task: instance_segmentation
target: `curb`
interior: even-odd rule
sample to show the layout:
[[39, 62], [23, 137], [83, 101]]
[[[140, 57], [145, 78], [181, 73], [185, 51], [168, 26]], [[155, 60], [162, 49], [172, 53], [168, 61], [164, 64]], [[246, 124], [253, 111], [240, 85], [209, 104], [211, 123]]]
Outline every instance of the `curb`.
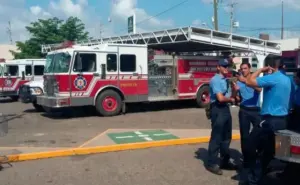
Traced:
[[[177, 145], [192, 144], [206, 143], [209, 142], [210, 136], [205, 136], [207, 137], [188, 138], [168, 140], [159, 141], [143, 142], [139, 143], [123, 144], [119, 144], [106, 146], [88, 147], [66, 149], [60, 150], [43, 152], [31, 153], [19, 154], [9, 155], [7, 156], [10, 163], [11, 162], [15, 162], [31, 160], [44, 159], [48, 158], [61, 157], [79, 155], [98, 154], [96, 153], [112, 152], [128, 150], [142, 149], [149, 148], [167, 146]], [[233, 134], [232, 136], [232, 140], [239, 140], [240, 138], [240, 134]]]

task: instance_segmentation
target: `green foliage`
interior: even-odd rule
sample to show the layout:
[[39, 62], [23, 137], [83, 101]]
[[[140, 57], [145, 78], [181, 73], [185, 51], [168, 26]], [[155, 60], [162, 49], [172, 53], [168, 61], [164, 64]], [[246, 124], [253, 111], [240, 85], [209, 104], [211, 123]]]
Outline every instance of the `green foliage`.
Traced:
[[32, 58], [41, 58], [46, 56], [41, 53], [41, 44], [49, 44], [60, 43], [68, 40], [72, 41], [88, 39], [88, 32], [85, 31], [85, 26], [79, 18], [75, 17], [70, 17], [65, 21], [59, 19], [55, 17], [48, 19], [39, 19], [35, 22], [33, 22], [25, 28], [31, 35], [30, 39], [24, 42], [15, 42], [20, 52], [9, 51], [13, 54], [15, 59]]

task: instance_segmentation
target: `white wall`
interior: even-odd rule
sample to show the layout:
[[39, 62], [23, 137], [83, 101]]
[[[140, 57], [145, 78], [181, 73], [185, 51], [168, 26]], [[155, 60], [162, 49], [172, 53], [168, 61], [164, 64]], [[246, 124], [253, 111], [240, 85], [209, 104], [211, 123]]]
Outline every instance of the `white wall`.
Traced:
[[10, 50], [17, 51], [18, 51], [16, 46], [14, 45], [3, 44], [1, 45], [0, 43], [0, 58], [3, 58], [7, 60], [11, 60], [13, 59], [13, 55], [11, 54]]
[[277, 42], [281, 44], [281, 50], [283, 51], [294, 50], [300, 48], [300, 38], [290, 38], [292, 39], [277, 40], [273, 40], [271, 41]]

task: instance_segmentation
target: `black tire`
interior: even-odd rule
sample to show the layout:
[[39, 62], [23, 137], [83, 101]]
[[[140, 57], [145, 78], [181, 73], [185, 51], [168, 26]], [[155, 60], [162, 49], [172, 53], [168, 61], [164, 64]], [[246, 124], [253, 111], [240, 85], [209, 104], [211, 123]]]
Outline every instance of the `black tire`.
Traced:
[[10, 96], [11, 100], [14, 101], [18, 101], [19, 100], [19, 96]]
[[[96, 100], [96, 104], [95, 106], [98, 113], [102, 116], [107, 117], [119, 115], [121, 111], [122, 107], [122, 101], [121, 97], [116, 91], [112, 90], [106, 90], [99, 95], [98, 96]], [[114, 103], [111, 103], [112, 106], [111, 110], [109, 110], [102, 105], [103, 101], [109, 97], [111, 98], [107, 100], [109, 104], [109, 101], [112, 102], [111, 100], [115, 100], [114, 101]]]
[[33, 106], [37, 112], [45, 112], [44, 108], [43, 107], [43, 106], [37, 104], [36, 101], [32, 103]]
[[208, 94], [209, 97], [209, 86], [206, 85], [202, 87], [198, 90], [196, 99], [197, 105], [198, 107], [202, 108], [206, 107], [209, 103], [209, 101], [207, 102], [204, 101], [202, 97], [203, 94]]

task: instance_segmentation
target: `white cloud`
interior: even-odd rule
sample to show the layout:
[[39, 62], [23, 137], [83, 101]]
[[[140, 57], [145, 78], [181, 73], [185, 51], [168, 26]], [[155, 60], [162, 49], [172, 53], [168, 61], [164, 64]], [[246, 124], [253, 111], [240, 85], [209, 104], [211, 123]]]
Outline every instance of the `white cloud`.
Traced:
[[[151, 17], [144, 9], [137, 7], [137, 0], [114, 0], [115, 4], [112, 5], [111, 10], [111, 14], [110, 16], [112, 21], [109, 25], [106, 17], [102, 19], [97, 11], [97, 7], [93, 7], [89, 6], [88, 0], [49, 0], [47, 6], [40, 6], [38, 3], [26, 9], [25, 0], [0, 0], [0, 43], [9, 43], [9, 38], [7, 33], [8, 21], [11, 21], [11, 26], [13, 41], [23, 41], [29, 38], [29, 34], [24, 27], [27, 26], [32, 22], [38, 19], [49, 18], [53, 16], [63, 19], [65, 19], [70, 16], [78, 16], [85, 24], [87, 29], [90, 33], [91, 36], [98, 38], [100, 30], [100, 20], [102, 25], [102, 36], [111, 36], [117, 34], [124, 34], [127, 30], [127, 17], [135, 13], [137, 20], [137, 32], [143, 32], [153, 30], [161, 29], [173, 26], [174, 22], [170, 19], [166, 19], [162, 20], [158, 18]], [[141, 23], [138, 22], [148, 19], [148, 20]], [[122, 30], [119, 28], [125, 28]]]
[[132, 15], [135, 14], [136, 18], [136, 22], [137, 32], [140, 32], [154, 30], [170, 27], [174, 24], [172, 20], [170, 19], [161, 20], [148, 14], [144, 9], [136, 7], [137, 3], [137, 0], [121, 0], [115, 1], [117, 0], [113, 1], [115, 2], [112, 6], [111, 17], [112, 15], [112, 21], [119, 22], [120, 22], [125, 25], [124, 26], [124, 30], [126, 30], [127, 24], [127, 18]]

